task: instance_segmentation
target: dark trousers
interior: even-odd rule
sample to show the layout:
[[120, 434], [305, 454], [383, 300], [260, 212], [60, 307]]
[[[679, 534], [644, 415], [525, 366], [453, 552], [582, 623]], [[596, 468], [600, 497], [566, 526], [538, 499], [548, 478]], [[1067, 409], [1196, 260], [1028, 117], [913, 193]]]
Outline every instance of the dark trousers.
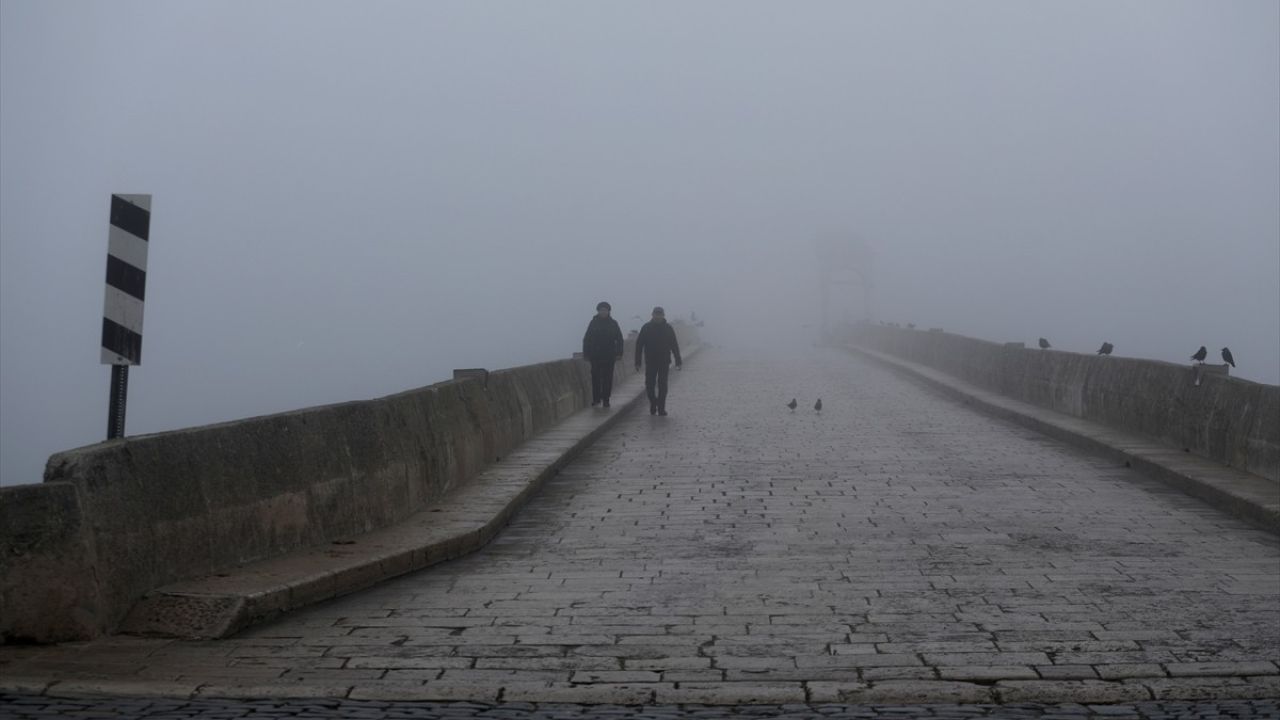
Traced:
[[605, 358], [590, 358], [592, 386], [592, 402], [607, 400], [611, 397], [613, 381], [615, 358], [609, 357]]
[[660, 410], [665, 410], [665, 402], [668, 391], [669, 364], [654, 364], [646, 363], [645, 370], [645, 381], [646, 393], [652, 407], [656, 405]]

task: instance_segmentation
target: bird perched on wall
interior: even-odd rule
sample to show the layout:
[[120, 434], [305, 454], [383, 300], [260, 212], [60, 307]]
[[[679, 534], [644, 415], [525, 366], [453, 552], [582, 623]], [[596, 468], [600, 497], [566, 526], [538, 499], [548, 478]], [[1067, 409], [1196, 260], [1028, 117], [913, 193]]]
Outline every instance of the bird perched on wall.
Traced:
[[1190, 357], [1202, 365], [1207, 356], [1207, 350], [1205, 346], [1201, 346], [1197, 352]]
[[1038, 341], [1039, 347], [1042, 349], [1047, 349], [1051, 348], [1051, 344], [1045, 338], [1041, 337]]
[[1232, 354], [1228, 348], [1224, 347], [1221, 351], [1222, 359], [1233, 368], [1235, 367], [1235, 363]]
[[794, 397], [786, 406], [792, 411], [794, 412], [798, 405], [797, 401]]
[[822, 410], [823, 404], [821, 398], [818, 398], [814, 406], [814, 410], [820, 413]]
[[1110, 355], [1115, 347], [1111, 343], [1107, 342], [1103, 342], [1101, 346], [1097, 352], [1098, 355]]

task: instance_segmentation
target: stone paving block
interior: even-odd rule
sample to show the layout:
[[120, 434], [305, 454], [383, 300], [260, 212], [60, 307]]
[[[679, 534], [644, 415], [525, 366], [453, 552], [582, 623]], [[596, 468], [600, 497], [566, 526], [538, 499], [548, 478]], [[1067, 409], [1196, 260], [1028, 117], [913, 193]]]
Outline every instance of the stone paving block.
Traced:
[[1192, 679], [1148, 678], [1130, 680], [1125, 682], [1139, 684], [1148, 689], [1156, 700], [1191, 700], [1246, 699], [1275, 697], [1269, 694], [1273, 689], [1250, 684], [1241, 678], [1227, 677], [1201, 677]]
[[341, 698], [347, 696], [353, 686], [342, 684], [316, 684], [300, 683], [279, 683], [267, 685], [221, 685], [213, 684], [203, 685], [195, 692], [195, 697], [202, 698], [255, 699], [262, 698], [296, 699], [313, 698]]
[[877, 645], [872, 643], [829, 643], [830, 654], [837, 655], [861, 655], [882, 653], [887, 654], [915, 654], [913, 650], [905, 649], [908, 644], [894, 644], [886, 643]]
[[450, 654], [462, 657], [478, 658], [499, 657], [561, 657], [565, 655], [569, 648], [562, 645], [529, 645], [495, 644], [493, 645], [461, 645], [456, 647], [442, 646], [431, 648], [423, 648], [438, 651], [446, 656]]
[[440, 678], [444, 674], [444, 669], [432, 668], [424, 668], [422, 669], [393, 669], [380, 671], [381, 675], [371, 679], [397, 683], [422, 683]]
[[852, 704], [858, 702], [858, 696], [870, 687], [869, 683], [857, 682], [835, 682], [813, 681], [805, 683], [808, 693], [809, 701], [816, 704]]
[[903, 680], [930, 680], [937, 679], [937, 671], [934, 667], [922, 666], [892, 666], [890, 667], [867, 667], [859, 668], [859, 674], [864, 681]]
[[[825, 684], [818, 682], [807, 683], [814, 702], [835, 702], [855, 704], [887, 705], [929, 703], [978, 703], [991, 702], [993, 697], [989, 687], [972, 683], [938, 680], [886, 680], [859, 687], [850, 683]], [[832, 697], [834, 685], [834, 699], [817, 699]]]
[[502, 696], [503, 702], [571, 703], [633, 705], [652, 703], [656, 692], [670, 691], [671, 685], [664, 683], [634, 684], [618, 683], [582, 684], [559, 683], [514, 683], [503, 686]]
[[730, 669], [759, 671], [772, 670], [790, 670], [796, 668], [799, 658], [781, 657], [748, 657], [721, 655], [713, 658], [713, 666], [718, 669], [726, 670]]
[[1090, 665], [1094, 666], [1132, 664], [1163, 664], [1177, 661], [1177, 657], [1172, 652], [1144, 650], [1145, 651], [1091, 652], [1073, 652], [1067, 651], [1055, 653], [1053, 660], [1054, 664], [1077, 665]]
[[[957, 653], [962, 654], [992, 652], [997, 652], [997, 648], [994, 642], [990, 640], [978, 641], [938, 642], [879, 643], [874, 646], [874, 650], [885, 653], [927, 653], [931, 654], [942, 653]], [[1015, 650], [1001, 647], [1000, 652], [1011, 652]], [[833, 653], [838, 649], [833, 645]]]
[[910, 654], [898, 654], [859, 654], [834, 656], [814, 655], [802, 655], [794, 658], [796, 667], [802, 668], [831, 668], [905, 666], [918, 666], [924, 664], [918, 655]]
[[1159, 678], [1166, 677], [1167, 673], [1161, 665], [1149, 663], [1133, 664], [1100, 665], [1094, 666], [1099, 677], [1104, 680], [1115, 680], [1135, 678]]
[[573, 683], [613, 683], [617, 684], [654, 683], [660, 680], [659, 673], [651, 671], [625, 670], [583, 670], [573, 674], [569, 681]]
[[1248, 684], [1267, 689], [1271, 694], [1264, 697], [1280, 698], [1280, 677], [1276, 676], [1252, 676], [1244, 678]]
[[956, 666], [965, 667], [982, 665], [1009, 666], [1047, 664], [1051, 662], [1048, 656], [1043, 653], [1034, 653], [993, 652], [989, 653], [925, 653], [923, 657], [926, 664], [937, 666]]
[[1138, 630], [1096, 630], [1091, 633], [1100, 640], [1127, 640], [1138, 641], [1161, 640], [1181, 640], [1177, 632], [1168, 630]]
[[491, 684], [502, 684], [510, 682], [568, 682], [572, 671], [533, 670], [492, 669], [448, 669], [437, 680], [444, 684], [461, 685], [471, 683], [486, 685]]
[[349, 658], [345, 667], [356, 668], [397, 669], [428, 669], [467, 668], [472, 667], [475, 659], [463, 657], [424, 656], [416, 657], [391, 657], [359, 656]]
[[1093, 653], [1116, 652], [1140, 652], [1144, 649], [1135, 641], [1063, 641], [1041, 640], [1039, 641], [997, 641], [1000, 651], [1005, 652], [1036, 652], [1053, 653], [1076, 652]]
[[1166, 663], [1165, 667], [1171, 677], [1271, 675], [1280, 674], [1280, 670], [1275, 663], [1267, 661], [1257, 661], [1253, 662], [1211, 662], [1189, 663]]
[[53, 683], [46, 689], [44, 694], [50, 697], [103, 695], [157, 698], [161, 697], [186, 698], [194, 697], [199, 687], [199, 683], [131, 680], [127, 679], [114, 680], [66, 680]]
[[542, 670], [591, 671], [600, 671], [619, 670], [622, 664], [617, 658], [609, 657], [568, 656], [564, 657], [488, 657], [476, 659], [474, 667], [480, 669]]
[[973, 666], [946, 666], [937, 668], [938, 677], [945, 680], [986, 681], [1011, 680], [1034, 680], [1042, 678], [1031, 666], [989, 666], [975, 665]]
[[622, 661], [624, 669], [633, 670], [669, 671], [674, 670], [696, 670], [711, 669], [712, 659], [707, 657], [695, 657], [666, 657], [654, 659], [648, 658], [624, 658]]
[[747, 682], [751, 681], [766, 682], [782, 682], [815, 680], [828, 681], [854, 681], [860, 678], [859, 670], [855, 668], [805, 668], [803, 669], [744, 670], [725, 670], [723, 679], [730, 682]]
[[337, 670], [289, 670], [277, 680], [280, 684], [298, 682], [318, 685], [353, 684], [385, 678], [386, 671], [374, 669], [361, 670], [344, 669]]
[[1152, 699], [1151, 691], [1140, 684], [1086, 680], [1078, 681], [1000, 681], [994, 687], [995, 695], [999, 702], [1007, 704], [1020, 703], [1070, 703], [1093, 704], [1138, 702]]
[[726, 681], [726, 671], [708, 669], [704, 670], [665, 670], [660, 673], [662, 682], [681, 683], [713, 683]]
[[502, 687], [463, 683], [363, 683], [353, 686], [348, 695], [348, 699], [355, 700], [410, 701], [465, 701], [489, 703], [497, 703]]
[[27, 695], [38, 695], [43, 694], [45, 690], [53, 681], [47, 677], [31, 677], [13, 676], [6, 673], [0, 672], [0, 692]]
[[806, 699], [805, 689], [801, 683], [730, 683], [680, 683], [676, 688], [658, 688], [655, 695], [655, 703], [723, 705], [745, 703], [767, 703], [772, 704], [795, 703], [803, 703]]
[[1086, 665], [1038, 665], [1034, 667], [1042, 679], [1049, 680], [1073, 680], [1098, 679], [1098, 673], [1092, 666]]

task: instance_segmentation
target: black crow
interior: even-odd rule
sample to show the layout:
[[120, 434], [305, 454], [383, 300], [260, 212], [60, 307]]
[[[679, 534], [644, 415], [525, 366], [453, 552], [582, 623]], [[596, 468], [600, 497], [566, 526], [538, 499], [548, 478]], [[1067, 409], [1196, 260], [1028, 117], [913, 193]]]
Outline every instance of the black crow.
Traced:
[[1051, 344], [1045, 338], [1041, 337], [1038, 341], [1039, 347], [1042, 349], [1047, 349], [1051, 348]]
[[1110, 355], [1115, 347], [1110, 342], [1104, 342], [1097, 352], [1098, 355]]
[[814, 406], [815, 411], [820, 413], [823, 405], [820, 397], [816, 402]]
[[794, 397], [786, 406], [793, 411], [797, 408], [798, 404], [796, 399]]
[[1199, 363], [1203, 364], [1203, 363], [1207, 356], [1207, 350], [1205, 346], [1201, 346], [1199, 349], [1191, 358]]
[[1228, 348], [1224, 347], [1221, 351], [1222, 359], [1228, 364], [1232, 367], [1236, 367], [1232, 354]]

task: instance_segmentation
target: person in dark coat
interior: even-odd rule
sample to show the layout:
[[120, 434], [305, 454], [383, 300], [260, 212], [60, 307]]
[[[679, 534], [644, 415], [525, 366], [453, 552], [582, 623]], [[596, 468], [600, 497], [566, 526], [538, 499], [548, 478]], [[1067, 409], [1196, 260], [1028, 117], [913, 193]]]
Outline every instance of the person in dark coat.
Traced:
[[624, 345], [621, 331], [617, 321], [611, 317], [611, 305], [607, 302], [600, 302], [597, 306], [597, 314], [591, 318], [583, 340], [583, 356], [590, 362], [592, 383], [592, 407], [601, 404], [606, 408], [610, 406], [615, 361], [622, 358]]
[[668, 377], [671, 360], [673, 355], [677, 371], [682, 367], [682, 361], [675, 331], [673, 327], [666, 322], [664, 309], [660, 306], [653, 309], [651, 320], [643, 325], [637, 338], [635, 348], [635, 363], [637, 371], [641, 370], [642, 357], [644, 362], [646, 391], [650, 404], [650, 414], [667, 415], [665, 405], [668, 389]]

